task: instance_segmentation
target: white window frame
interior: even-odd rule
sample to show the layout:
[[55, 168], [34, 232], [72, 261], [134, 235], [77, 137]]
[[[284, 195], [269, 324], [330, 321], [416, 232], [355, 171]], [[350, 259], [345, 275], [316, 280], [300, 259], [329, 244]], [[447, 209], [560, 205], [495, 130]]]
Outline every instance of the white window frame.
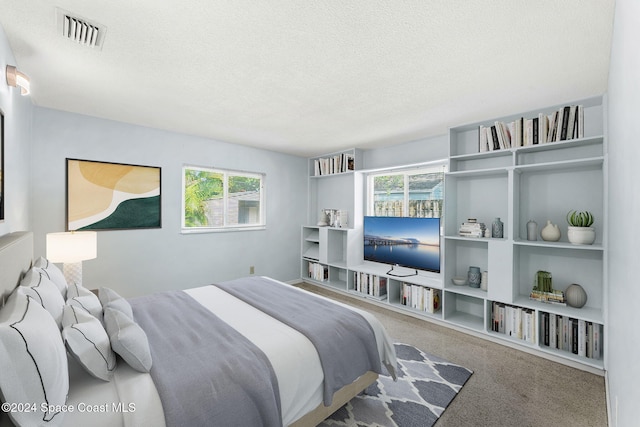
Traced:
[[[374, 181], [376, 177], [381, 176], [401, 175], [404, 176], [404, 195], [402, 216], [407, 217], [409, 213], [409, 176], [416, 175], [434, 173], [443, 173], [443, 185], [444, 183], [444, 175], [448, 170], [448, 165], [444, 160], [421, 165], [413, 165], [402, 168], [397, 168], [381, 169], [368, 172], [366, 179], [366, 215], [375, 216], [374, 199]], [[444, 199], [446, 196], [443, 192], [443, 204], [440, 218], [444, 220]]]
[[[181, 205], [181, 232], [184, 234], [218, 232], [261, 230], [266, 229], [266, 173], [252, 172], [213, 167], [201, 166], [186, 164], [181, 168], [181, 180], [182, 184], [181, 191], [182, 196]], [[187, 170], [198, 170], [213, 173], [221, 174], [223, 177], [223, 225], [219, 226], [211, 226], [187, 227], [185, 224], [185, 174]], [[259, 219], [258, 223], [246, 224], [228, 224], [228, 205], [229, 201], [228, 192], [228, 181], [229, 175], [239, 176], [260, 179], [259, 205]]]

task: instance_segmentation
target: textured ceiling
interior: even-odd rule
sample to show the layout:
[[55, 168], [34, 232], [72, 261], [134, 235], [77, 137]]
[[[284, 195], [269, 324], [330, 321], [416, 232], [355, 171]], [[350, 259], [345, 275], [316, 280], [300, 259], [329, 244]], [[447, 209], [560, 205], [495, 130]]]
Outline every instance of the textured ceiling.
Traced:
[[[570, 101], [606, 92], [612, 31], [614, 0], [420, 0], [408, 1], [356, 0], [352, 1], [246, 0], [124, 0], [100, 1], [0, 0], [0, 23], [6, 32], [19, 69], [32, 78], [32, 100], [36, 105], [305, 156], [315, 155], [351, 147], [368, 148], [390, 145], [445, 133], [449, 126]], [[56, 6], [107, 27], [102, 49], [90, 49], [63, 38], [56, 33]]]

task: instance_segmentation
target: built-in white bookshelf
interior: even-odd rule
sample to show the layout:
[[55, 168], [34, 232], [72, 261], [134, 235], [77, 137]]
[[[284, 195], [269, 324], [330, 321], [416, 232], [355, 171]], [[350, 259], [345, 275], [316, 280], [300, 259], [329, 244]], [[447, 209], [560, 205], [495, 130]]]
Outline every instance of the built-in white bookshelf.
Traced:
[[[390, 266], [362, 261], [362, 209], [365, 191], [363, 178], [358, 166], [353, 173], [317, 177], [312, 174], [310, 158], [310, 209], [347, 207], [350, 211], [349, 230], [341, 230], [342, 240], [332, 235], [337, 231], [311, 225], [303, 227], [303, 280], [361, 297], [367, 300], [413, 316], [436, 322], [583, 369], [602, 374], [605, 368], [606, 342], [605, 328], [607, 315], [605, 302], [607, 261], [606, 196], [607, 162], [605, 97], [598, 97], [451, 128], [449, 132], [449, 170], [445, 175], [445, 200], [442, 243], [442, 270], [440, 274], [422, 272], [418, 275], [399, 278], [389, 273]], [[548, 117], [567, 106], [579, 106], [582, 115], [581, 130], [570, 139], [484, 151], [480, 149], [480, 129], [500, 122], [509, 123], [521, 119]], [[588, 355], [548, 345], [546, 319], [551, 316], [575, 320], [586, 329], [599, 331], [599, 351]], [[529, 298], [537, 271], [551, 272], [554, 289], [563, 290], [571, 283], [581, 284], [588, 296], [586, 306], [579, 308], [540, 302]], [[596, 242], [592, 245], [573, 245], [567, 239], [566, 213], [573, 209], [592, 212], [595, 216]], [[440, 291], [441, 308], [434, 313], [423, 312], [402, 304], [402, 290], [405, 283]], [[527, 324], [526, 339], [493, 330], [495, 304], [506, 305]], [[470, 218], [485, 223], [490, 235], [491, 224], [496, 217], [504, 223], [503, 237], [463, 237], [458, 234], [459, 226]], [[384, 297], [373, 297], [355, 291], [354, 277], [363, 273], [385, 278], [387, 293]], [[486, 289], [455, 285], [451, 278], [466, 275], [470, 265], [487, 272], [488, 282]], [[309, 261], [328, 265], [328, 280], [319, 281], [305, 276]], [[548, 220], [560, 227], [561, 239], [555, 242], [541, 240], [540, 231]], [[530, 219], [538, 223], [537, 240], [527, 240], [527, 223]], [[304, 253], [317, 244], [317, 259]], [[310, 224], [314, 224], [314, 211], [310, 210]]]
[[[542, 320], [549, 314], [573, 319], [577, 322], [595, 325], [601, 330], [605, 323], [606, 263], [606, 153], [604, 99], [599, 97], [453, 128], [449, 132], [450, 148], [450, 167], [445, 179], [445, 271], [443, 280], [445, 291], [445, 320], [456, 322], [461, 318], [470, 325], [500, 339], [600, 370], [604, 369], [604, 351], [594, 358], [546, 345]], [[579, 106], [584, 115], [581, 134], [565, 140], [504, 148], [493, 151], [480, 151], [480, 130], [499, 122], [509, 123], [520, 118], [548, 117], [566, 106]], [[588, 294], [587, 304], [582, 309], [540, 302], [529, 298], [537, 271], [551, 272], [554, 289], [563, 290], [572, 283], [580, 284]], [[509, 306], [535, 330], [535, 339], [528, 335], [526, 339], [496, 332], [492, 328], [494, 303]], [[566, 215], [572, 209], [591, 212], [595, 215], [596, 240], [593, 245], [574, 245], [568, 242]], [[489, 227], [497, 216], [504, 222], [503, 238], [468, 238], [458, 236], [458, 227], [469, 218], [475, 218]], [[464, 287], [453, 285], [451, 278], [464, 275], [471, 264], [488, 272], [488, 290], [470, 293]], [[548, 220], [561, 228], [561, 239], [556, 242], [543, 241], [539, 233]], [[527, 240], [527, 223], [530, 219], [538, 223], [537, 240]], [[455, 308], [447, 307], [455, 294]], [[465, 302], [458, 301], [462, 294]]]

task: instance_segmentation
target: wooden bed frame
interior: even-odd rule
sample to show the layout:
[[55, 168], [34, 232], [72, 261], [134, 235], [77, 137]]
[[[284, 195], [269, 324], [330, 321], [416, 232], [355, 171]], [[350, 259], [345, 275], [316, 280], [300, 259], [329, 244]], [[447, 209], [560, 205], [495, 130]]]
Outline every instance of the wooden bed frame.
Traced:
[[[0, 306], [4, 305], [5, 298], [18, 286], [21, 279], [31, 266], [33, 258], [33, 233], [28, 231], [22, 231], [6, 234], [0, 237]], [[317, 425], [338, 409], [373, 383], [378, 377], [377, 373], [369, 371], [352, 383], [334, 393], [333, 404], [326, 408], [322, 403], [315, 409], [294, 422], [290, 427], [309, 427]], [[4, 425], [7, 420], [0, 412], [0, 425]]]
[[315, 409], [296, 421], [289, 426], [291, 427], [311, 427], [316, 426], [328, 417], [353, 398], [363, 391], [377, 380], [378, 374], [372, 371], [369, 371], [352, 383], [335, 392], [333, 398], [333, 402], [331, 406], [327, 407], [321, 404]]

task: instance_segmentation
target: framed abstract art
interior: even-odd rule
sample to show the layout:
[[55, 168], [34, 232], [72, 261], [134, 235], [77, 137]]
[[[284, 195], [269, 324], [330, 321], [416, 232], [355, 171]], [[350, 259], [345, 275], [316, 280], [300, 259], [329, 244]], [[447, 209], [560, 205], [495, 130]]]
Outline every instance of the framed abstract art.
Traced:
[[74, 159], [66, 158], [66, 190], [67, 204], [66, 209], [67, 231], [84, 230], [113, 230], [161, 228], [161, 168], [157, 167]]

